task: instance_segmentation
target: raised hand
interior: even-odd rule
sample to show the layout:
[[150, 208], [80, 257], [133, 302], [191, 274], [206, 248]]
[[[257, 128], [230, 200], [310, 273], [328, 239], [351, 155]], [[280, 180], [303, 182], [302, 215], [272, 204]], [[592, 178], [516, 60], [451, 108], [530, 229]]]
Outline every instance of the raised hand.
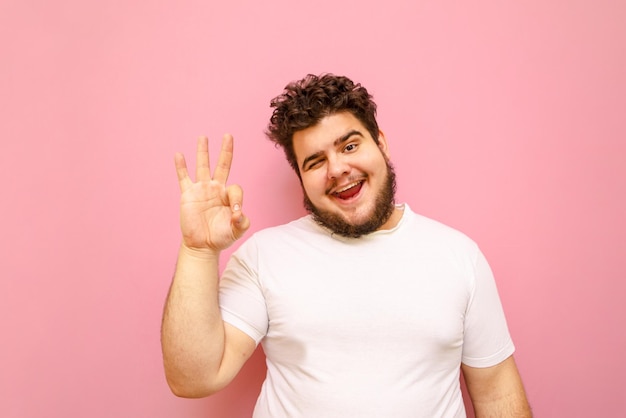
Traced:
[[249, 219], [242, 213], [243, 192], [240, 186], [234, 185], [226, 186], [233, 156], [233, 137], [227, 133], [223, 138], [217, 165], [212, 176], [210, 168], [208, 145], [208, 139], [204, 137], [198, 138], [196, 164], [196, 179], [194, 183], [189, 176], [184, 156], [178, 152], [175, 157], [175, 163], [181, 192], [180, 211], [180, 219], [183, 245], [191, 249], [220, 251], [226, 248], [243, 235], [250, 225]]

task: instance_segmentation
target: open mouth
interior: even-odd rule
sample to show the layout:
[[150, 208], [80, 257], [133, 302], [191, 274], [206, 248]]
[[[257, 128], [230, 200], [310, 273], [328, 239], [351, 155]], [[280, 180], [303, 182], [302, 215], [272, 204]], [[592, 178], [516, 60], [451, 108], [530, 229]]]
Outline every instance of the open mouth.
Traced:
[[359, 193], [362, 187], [364, 181], [362, 180], [355, 182], [351, 183], [332, 193], [333, 196], [340, 199], [345, 200], [349, 199]]

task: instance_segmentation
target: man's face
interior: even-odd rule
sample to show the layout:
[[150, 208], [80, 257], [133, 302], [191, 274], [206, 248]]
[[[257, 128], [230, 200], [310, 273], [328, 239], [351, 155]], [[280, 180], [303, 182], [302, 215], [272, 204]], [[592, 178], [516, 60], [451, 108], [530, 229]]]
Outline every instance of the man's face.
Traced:
[[394, 225], [387, 225], [394, 208], [395, 175], [391, 166], [388, 162], [388, 150], [386, 141], [383, 135], [379, 135], [377, 144], [360, 121], [349, 112], [342, 112], [325, 117], [318, 124], [295, 133], [293, 139], [294, 150], [301, 176], [305, 206], [313, 215], [315, 220], [341, 236], [356, 237], [381, 229], [388, 229]]

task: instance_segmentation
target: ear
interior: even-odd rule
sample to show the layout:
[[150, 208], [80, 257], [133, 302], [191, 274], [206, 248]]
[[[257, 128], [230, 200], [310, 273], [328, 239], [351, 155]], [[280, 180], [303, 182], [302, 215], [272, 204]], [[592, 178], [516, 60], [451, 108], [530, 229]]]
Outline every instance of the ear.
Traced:
[[388, 160], [390, 156], [390, 154], [388, 144], [384, 134], [382, 130], [379, 130], [378, 141], [378, 146], [383, 154]]

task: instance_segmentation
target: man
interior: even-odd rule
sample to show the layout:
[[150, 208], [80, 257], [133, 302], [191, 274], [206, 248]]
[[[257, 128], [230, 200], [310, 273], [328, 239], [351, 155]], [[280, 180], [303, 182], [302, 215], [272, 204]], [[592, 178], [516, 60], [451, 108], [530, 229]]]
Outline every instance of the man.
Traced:
[[305, 205], [310, 215], [284, 225], [257, 232], [233, 254], [220, 280], [218, 276], [218, 255], [246, 232], [250, 222], [242, 210], [242, 188], [226, 184], [233, 155], [233, 138], [226, 134], [213, 176], [210, 171], [207, 139], [198, 141], [196, 182], [190, 179], [183, 156], [177, 153], [176, 164], [181, 190], [181, 218], [182, 240], [176, 270], [164, 312], [162, 342], [166, 376], [173, 393], [185, 397], [203, 397], [220, 390], [232, 380], [260, 342], [266, 355], [268, 371], [253, 417], [386, 417], [465, 417], [459, 380], [462, 369], [477, 417], [530, 417], [530, 411], [512, 354], [514, 350], [490, 268], [475, 243], [461, 233], [412, 212], [408, 205], [394, 203], [395, 181], [388, 142], [375, 120], [376, 106], [365, 88], [345, 77], [328, 75], [310, 76], [288, 85], [283, 93], [272, 101], [273, 112], [267, 135], [283, 148], [287, 159], [301, 181]]

